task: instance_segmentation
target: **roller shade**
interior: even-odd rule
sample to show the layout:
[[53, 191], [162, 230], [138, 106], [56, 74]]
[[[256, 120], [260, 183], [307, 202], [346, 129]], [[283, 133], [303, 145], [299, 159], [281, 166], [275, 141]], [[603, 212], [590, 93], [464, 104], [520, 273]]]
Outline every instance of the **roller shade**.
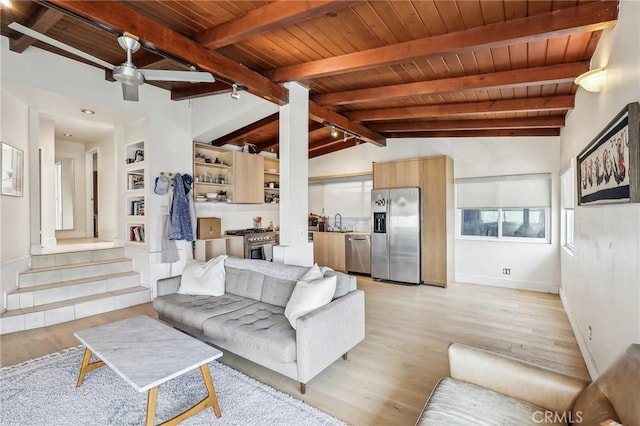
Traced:
[[455, 179], [457, 194], [457, 208], [461, 209], [494, 208], [507, 208], [512, 207], [516, 208], [531, 207], [551, 207], [551, 173], [514, 175], [502, 176], [495, 176]]

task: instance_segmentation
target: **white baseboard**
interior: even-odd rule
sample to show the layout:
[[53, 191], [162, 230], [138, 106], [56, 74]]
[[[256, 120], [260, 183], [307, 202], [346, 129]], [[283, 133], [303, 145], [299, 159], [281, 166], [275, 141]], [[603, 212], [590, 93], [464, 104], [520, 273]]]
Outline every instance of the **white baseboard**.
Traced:
[[581, 353], [589, 373], [592, 379], [593, 380], [599, 376], [599, 371], [592, 355], [586, 338], [581, 331], [566, 299], [566, 295], [563, 288], [560, 287], [559, 295], [566, 314], [568, 318]]
[[558, 286], [554, 284], [540, 282], [516, 280], [482, 276], [469, 274], [455, 274], [455, 282], [484, 285], [498, 287], [517, 289], [557, 294], [558, 294]]

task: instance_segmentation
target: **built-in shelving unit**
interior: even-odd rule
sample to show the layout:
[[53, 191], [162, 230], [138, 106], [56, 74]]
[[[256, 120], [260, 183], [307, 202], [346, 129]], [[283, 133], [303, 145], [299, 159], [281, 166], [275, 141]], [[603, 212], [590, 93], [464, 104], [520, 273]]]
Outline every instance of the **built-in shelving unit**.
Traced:
[[275, 158], [264, 158], [264, 203], [279, 203], [280, 195], [280, 191], [279, 187], [280, 185], [279, 160]]
[[148, 189], [147, 174], [145, 159], [145, 144], [143, 140], [125, 145], [125, 164], [124, 168], [125, 178], [125, 199], [124, 212], [126, 227], [125, 231], [126, 233], [125, 238], [128, 244], [136, 245], [145, 245], [147, 240], [145, 230], [146, 221], [145, 210], [146, 193]]

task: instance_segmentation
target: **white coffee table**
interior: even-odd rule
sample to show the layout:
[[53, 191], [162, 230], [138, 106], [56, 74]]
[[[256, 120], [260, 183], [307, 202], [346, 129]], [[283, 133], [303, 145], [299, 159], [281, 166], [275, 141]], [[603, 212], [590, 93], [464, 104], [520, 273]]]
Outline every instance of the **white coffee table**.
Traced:
[[[207, 397], [182, 413], [167, 421], [162, 425], [174, 425], [211, 406], [218, 418], [221, 414], [215, 391], [207, 363], [222, 356], [222, 352], [200, 341], [147, 316], [143, 315], [79, 331], [73, 334], [86, 348], [76, 387], [81, 386], [87, 373], [106, 364], [139, 392], [148, 391], [146, 425], [154, 425], [157, 400], [158, 386], [167, 381], [199, 367], [201, 371], [208, 393]], [[92, 352], [101, 360], [89, 362]]]

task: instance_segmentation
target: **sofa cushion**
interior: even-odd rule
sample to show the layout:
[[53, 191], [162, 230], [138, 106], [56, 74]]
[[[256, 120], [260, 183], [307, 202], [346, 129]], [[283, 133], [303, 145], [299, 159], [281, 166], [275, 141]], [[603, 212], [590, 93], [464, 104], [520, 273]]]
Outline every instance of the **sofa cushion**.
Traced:
[[[293, 328], [297, 329], [297, 319], [306, 314], [331, 302], [336, 286], [336, 277], [329, 277], [312, 280], [313, 281], [302, 280], [297, 282], [294, 290], [285, 308], [285, 316]], [[315, 275], [306, 275], [302, 278], [311, 277]]]
[[417, 425], [432, 425], [467, 426], [472, 424], [493, 425], [538, 425], [542, 424], [546, 426], [557, 425], [566, 425], [566, 417], [563, 423], [561, 417], [554, 418], [553, 413], [546, 414], [545, 410], [529, 403], [476, 385], [447, 377], [442, 379], [437, 385], [427, 403]]
[[243, 269], [239, 269], [227, 266], [225, 266], [226, 275], [225, 278], [225, 292], [245, 297], [259, 301], [262, 293], [264, 275], [254, 271]]
[[209, 318], [243, 308], [257, 302], [255, 300], [232, 294], [227, 293], [221, 296], [200, 296], [173, 294], [158, 297], [153, 300], [153, 308], [160, 314], [172, 320], [186, 325], [201, 330], [204, 322]]
[[177, 292], [179, 294], [198, 295], [219, 296], [225, 293], [225, 276], [224, 259], [229, 256], [222, 255], [206, 262], [192, 261], [188, 262], [183, 271], [181, 278], [180, 286]]
[[223, 347], [231, 344], [235, 352], [242, 356], [254, 355], [261, 358], [266, 358], [284, 363], [296, 361], [296, 337], [295, 332], [283, 314], [284, 308], [262, 302], [257, 302], [249, 306], [218, 316], [211, 318], [203, 323], [203, 333], [215, 343]]
[[296, 285], [296, 280], [287, 280], [264, 275], [264, 280], [262, 293], [260, 301], [277, 306], [285, 307]]

